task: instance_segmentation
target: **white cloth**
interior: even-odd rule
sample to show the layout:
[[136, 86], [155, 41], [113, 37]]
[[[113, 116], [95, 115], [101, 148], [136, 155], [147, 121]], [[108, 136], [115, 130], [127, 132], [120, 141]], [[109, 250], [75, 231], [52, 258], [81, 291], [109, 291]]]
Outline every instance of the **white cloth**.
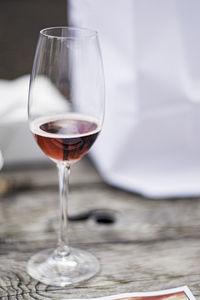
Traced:
[[[16, 165], [30, 163], [47, 161], [46, 157], [39, 148], [36, 144], [32, 135], [28, 127], [28, 118], [27, 111], [28, 97], [29, 81], [30, 75], [26, 75], [13, 80], [0, 80], [0, 97], [1, 101], [0, 112], [0, 149], [2, 152], [3, 157], [5, 166], [16, 164]], [[50, 100], [48, 96], [53, 94], [53, 90], [46, 94], [46, 99]], [[40, 89], [40, 96], [41, 98], [42, 89]], [[1, 166], [1, 157], [0, 155], [0, 168]]]
[[[1, 101], [0, 112], [0, 149], [2, 152], [5, 166], [13, 164], [32, 163], [49, 161], [49, 160], [38, 147], [28, 127], [28, 98], [29, 82], [30, 76], [26, 75], [13, 80], [0, 80], [0, 97]], [[38, 76], [32, 86], [32, 96], [35, 102], [37, 101], [37, 105], [35, 105], [35, 114], [42, 115], [43, 112], [53, 113], [60, 112], [61, 109], [66, 110], [67, 101], [50, 81], [46, 76]], [[0, 153], [0, 170], [1, 168], [1, 155]]]
[[96, 29], [99, 33], [105, 72], [106, 90], [106, 111], [104, 128], [92, 152], [93, 157], [101, 173], [108, 182], [131, 191], [137, 192], [149, 197], [155, 198], [196, 196], [200, 194], [200, 20], [199, 16], [200, 4], [198, 0], [106, 0], [69, 0], [69, 19], [70, 25], [85, 27]]

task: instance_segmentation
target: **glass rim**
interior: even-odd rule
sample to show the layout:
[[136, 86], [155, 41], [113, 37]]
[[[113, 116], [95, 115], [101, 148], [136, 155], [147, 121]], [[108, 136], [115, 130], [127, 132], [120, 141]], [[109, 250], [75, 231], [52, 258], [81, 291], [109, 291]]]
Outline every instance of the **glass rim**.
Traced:
[[[98, 36], [98, 32], [92, 29], [82, 27], [68, 26], [56, 26], [54, 27], [50, 27], [44, 28], [40, 30], [40, 35], [44, 36], [45, 37], [59, 39], [63, 40], [64, 39], [82, 39], [96, 37]], [[64, 29], [75, 32], [81, 32], [85, 33], [84, 35], [76, 36], [62, 36], [54, 34], [50, 34], [51, 29], [52, 31], [56, 29]], [[46, 31], [49, 31], [49, 33], [44, 32]]]

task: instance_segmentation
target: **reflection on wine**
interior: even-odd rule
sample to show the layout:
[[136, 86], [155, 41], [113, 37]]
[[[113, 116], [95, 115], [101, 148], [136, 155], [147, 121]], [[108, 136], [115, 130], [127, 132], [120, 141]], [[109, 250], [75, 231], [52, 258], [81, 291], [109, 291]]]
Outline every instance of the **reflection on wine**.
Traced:
[[50, 117], [40, 118], [36, 119], [31, 125], [31, 130], [38, 144], [45, 154], [49, 156], [52, 159], [58, 161], [64, 161], [70, 163], [74, 162], [81, 159], [88, 151], [96, 139], [100, 131], [100, 127], [98, 124], [98, 120], [89, 116], [78, 114], [67, 114], [63, 115], [59, 115]]

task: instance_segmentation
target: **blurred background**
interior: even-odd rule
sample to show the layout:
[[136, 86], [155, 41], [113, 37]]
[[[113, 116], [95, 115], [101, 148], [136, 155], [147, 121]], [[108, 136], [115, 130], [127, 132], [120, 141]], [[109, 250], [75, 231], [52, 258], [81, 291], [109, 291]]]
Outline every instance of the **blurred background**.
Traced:
[[3, 154], [4, 160], [4, 168], [28, 164], [35, 164], [33, 163], [48, 161], [35, 144], [28, 128], [27, 117], [27, 106], [28, 96], [29, 76], [31, 72], [33, 60], [39, 34], [39, 32], [42, 28], [62, 25], [66, 27], [67, 21], [67, 0], [61, 0], [56, 1], [52, 0], [16, 0], [2, 0], [0, 3], [0, 99], [1, 103], [0, 112], [0, 148]]
[[42, 153], [34, 141], [28, 129], [27, 116], [27, 106], [29, 77], [32, 67], [33, 59], [40, 28], [63, 25], [70, 25], [95, 29], [99, 32], [100, 42], [104, 65], [106, 89], [106, 109], [105, 120], [102, 133], [95, 144], [91, 152], [96, 165], [106, 181], [116, 186], [154, 198], [197, 196], [200, 194], [200, 162], [199, 158], [200, 146], [199, 140], [200, 114], [200, 43], [199, 16], [200, 2], [196, 0], [192, 1], [186, 0], [150, 0], [56, 0], [0, 0], [0, 95], [1, 102], [0, 111], [0, 147], [5, 161], [4, 167], [30, 163], [49, 161]]
[[12, 79], [25, 74], [30, 74], [35, 50], [39, 32], [42, 28], [54, 26], [65, 25], [67, 24], [67, 5], [66, 0], [33, 0], [1, 0], [0, 5], [0, 79]]

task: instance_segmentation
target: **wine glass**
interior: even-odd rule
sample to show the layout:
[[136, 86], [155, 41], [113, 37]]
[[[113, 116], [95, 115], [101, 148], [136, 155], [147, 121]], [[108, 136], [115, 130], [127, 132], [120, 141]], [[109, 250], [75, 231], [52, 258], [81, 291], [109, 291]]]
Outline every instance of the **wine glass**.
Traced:
[[70, 247], [68, 242], [67, 233], [67, 209], [70, 169], [71, 165], [80, 160], [88, 151], [95, 141], [101, 130], [104, 116], [104, 80], [102, 62], [99, 45], [97, 32], [89, 29], [76, 28], [72, 27], [52, 27], [40, 31], [30, 82], [28, 108], [28, 116], [30, 129], [37, 143], [43, 152], [52, 160], [57, 164], [59, 176], [60, 206], [59, 217], [59, 228], [57, 248], [42, 251], [34, 255], [29, 261], [27, 267], [28, 273], [34, 278], [46, 284], [58, 286], [64, 286], [75, 285], [92, 277], [99, 271], [99, 264], [97, 260], [93, 255], [86, 251]]

